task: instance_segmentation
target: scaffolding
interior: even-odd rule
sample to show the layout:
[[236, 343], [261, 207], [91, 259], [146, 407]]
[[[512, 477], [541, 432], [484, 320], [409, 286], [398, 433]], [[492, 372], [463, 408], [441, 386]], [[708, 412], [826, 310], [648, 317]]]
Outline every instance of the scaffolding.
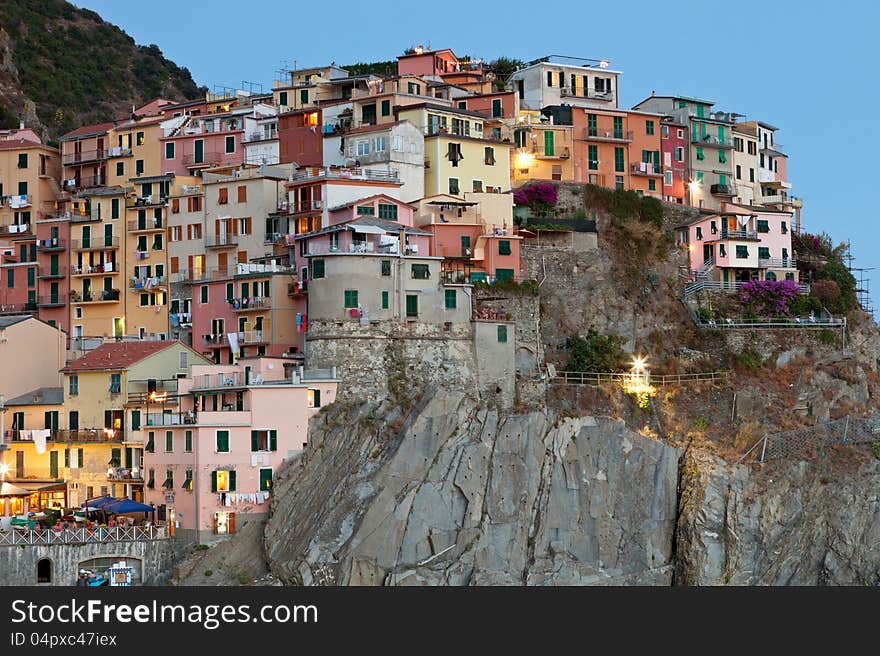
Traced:
[[856, 293], [858, 302], [862, 309], [874, 318], [874, 314], [870, 294], [870, 272], [875, 270], [875, 268], [862, 268], [852, 266], [855, 258], [852, 254], [851, 241], [848, 240], [846, 244], [846, 253], [844, 257], [846, 261], [848, 269], [853, 276], [856, 282]]

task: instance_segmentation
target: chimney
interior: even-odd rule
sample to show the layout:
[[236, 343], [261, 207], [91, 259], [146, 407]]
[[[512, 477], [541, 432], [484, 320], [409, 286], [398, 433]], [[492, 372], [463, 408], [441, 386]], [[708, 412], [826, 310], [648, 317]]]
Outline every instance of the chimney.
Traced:
[[19, 130], [24, 130], [25, 128], [25, 124], [23, 120], [20, 120], [19, 123]]

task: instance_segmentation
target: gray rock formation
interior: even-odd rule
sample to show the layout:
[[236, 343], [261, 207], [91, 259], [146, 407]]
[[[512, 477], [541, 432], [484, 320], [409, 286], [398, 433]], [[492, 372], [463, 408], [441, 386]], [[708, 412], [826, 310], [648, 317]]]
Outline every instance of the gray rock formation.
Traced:
[[804, 462], [785, 462], [764, 471], [743, 465], [732, 466], [705, 454], [689, 453], [683, 468], [681, 510], [676, 540], [676, 583], [687, 585], [880, 585], [880, 463], [873, 459], [862, 464], [857, 471], [835, 476], [827, 475], [827, 468]]
[[308, 453], [293, 462], [277, 477], [272, 512], [264, 539], [271, 572], [287, 584], [389, 585], [447, 585], [670, 584], [672, 573], [672, 550], [676, 511], [679, 451], [628, 431], [621, 422], [589, 417], [551, 422], [547, 415], [537, 412], [500, 419], [495, 411], [478, 408], [460, 392], [434, 395], [405, 419], [395, 411], [383, 417], [367, 406], [338, 408], [318, 416], [311, 427]]

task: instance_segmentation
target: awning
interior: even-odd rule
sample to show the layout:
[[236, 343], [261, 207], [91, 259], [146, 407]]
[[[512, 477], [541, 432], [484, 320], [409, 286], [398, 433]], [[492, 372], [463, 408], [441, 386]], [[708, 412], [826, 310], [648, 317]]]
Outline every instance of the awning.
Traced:
[[430, 205], [445, 206], [458, 206], [465, 207], [474, 206], [478, 204], [477, 202], [457, 201], [430, 201], [426, 204]]
[[0, 487], [0, 497], [21, 497], [30, 495], [30, 491], [4, 481]]
[[125, 514], [145, 512], [153, 512], [156, 508], [125, 498], [105, 505], [103, 509], [107, 512], [117, 514]]
[[16, 483], [15, 485], [26, 490], [30, 493], [55, 490], [66, 490], [66, 483], [62, 482], [34, 481], [30, 482], [26, 482]]
[[349, 226], [353, 231], [361, 233], [370, 234], [386, 234], [387, 231], [385, 229], [375, 226], [358, 224], [354, 224]]

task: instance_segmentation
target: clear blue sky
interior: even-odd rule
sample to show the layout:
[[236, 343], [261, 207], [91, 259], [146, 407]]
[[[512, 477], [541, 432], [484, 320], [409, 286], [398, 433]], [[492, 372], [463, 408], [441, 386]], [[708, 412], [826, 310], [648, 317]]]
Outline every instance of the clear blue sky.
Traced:
[[718, 109], [737, 112], [779, 127], [778, 138], [788, 156], [792, 194], [804, 198], [803, 227], [812, 232], [828, 231], [836, 241], [851, 239], [857, 267], [876, 267], [872, 297], [880, 308], [880, 224], [874, 196], [880, 178], [879, 121], [872, 116], [880, 104], [876, 72], [880, 57], [876, 27], [880, 21], [880, 8], [869, 0], [819, 3], [784, 0], [740, 0], [731, 3], [684, 0], [665, 4], [644, 1], [541, 4], [491, 0], [458, 5], [392, 1], [374, 3], [340, 0], [324, 3], [217, 0], [207, 3], [154, 0], [148, 4], [111, 0], [77, 0], [75, 4], [97, 11], [103, 18], [121, 27], [140, 44], [156, 43], [167, 57], [190, 70], [198, 84], [239, 86], [243, 80], [270, 84], [282, 61], [303, 66], [393, 59], [407, 47], [421, 43], [489, 60], [502, 55], [528, 60], [552, 53], [611, 60], [613, 69], [621, 70], [621, 106], [630, 107], [652, 93], [690, 95], [714, 100]]

